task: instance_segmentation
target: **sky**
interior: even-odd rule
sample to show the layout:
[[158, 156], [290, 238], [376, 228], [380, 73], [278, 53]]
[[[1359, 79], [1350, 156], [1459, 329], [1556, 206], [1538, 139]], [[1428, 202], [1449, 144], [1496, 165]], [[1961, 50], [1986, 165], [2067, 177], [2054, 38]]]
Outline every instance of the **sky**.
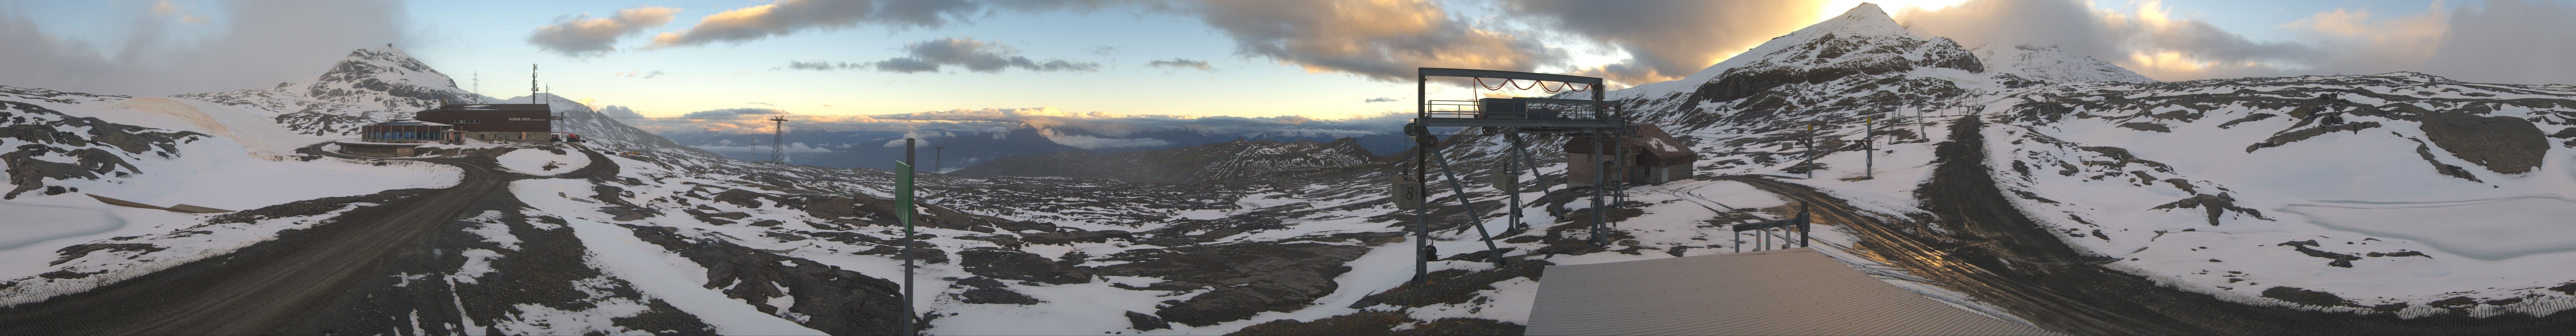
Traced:
[[[1576, 74], [1609, 78], [1615, 87], [1679, 79], [1769, 39], [1852, 9], [1858, 1], [781, 1], [0, 1], [0, 51], [0, 84], [108, 94], [153, 95], [263, 88], [317, 74], [352, 49], [393, 44], [457, 80], [460, 87], [495, 97], [524, 96], [532, 63], [553, 94], [654, 117], [744, 107], [813, 116], [861, 116], [950, 111], [1032, 111], [1073, 116], [1213, 116], [1351, 119], [1409, 110], [1415, 87], [1407, 78], [1414, 67], [1452, 67]], [[2466, 81], [2526, 84], [2576, 84], [2576, 63], [2560, 56], [2576, 51], [2576, 3], [2439, 1], [1932, 1], [1874, 1], [1918, 34], [1954, 38], [1967, 45], [2051, 44], [2162, 80], [2419, 71]], [[1465, 91], [1434, 85], [1432, 95]]]

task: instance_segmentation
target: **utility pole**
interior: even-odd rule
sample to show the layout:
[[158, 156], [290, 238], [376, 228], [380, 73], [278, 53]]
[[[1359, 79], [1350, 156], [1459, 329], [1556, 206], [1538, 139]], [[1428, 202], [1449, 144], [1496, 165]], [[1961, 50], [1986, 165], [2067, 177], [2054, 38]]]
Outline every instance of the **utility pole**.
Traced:
[[933, 172], [936, 173], [942, 171], [941, 166], [944, 162], [944, 146], [934, 146], [934, 167]]
[[901, 335], [917, 335], [913, 321], [918, 317], [914, 305], [915, 284], [915, 263], [913, 251], [915, 243], [915, 229], [912, 221], [914, 217], [912, 181], [915, 158], [916, 138], [906, 138], [905, 154], [898, 177], [900, 181], [897, 197], [901, 198], [902, 208], [900, 213], [904, 226], [903, 247], [901, 251], [904, 260], [903, 309], [905, 315], [900, 321]]
[[[783, 122], [788, 120], [775, 117], [767, 120], [774, 122], [773, 136], [772, 162], [785, 163], [783, 147]], [[907, 150], [907, 162], [911, 161], [909, 147]]]
[[1875, 116], [1872, 116], [1865, 120], [1865, 135], [1864, 142], [1865, 160], [1864, 179], [1874, 179], [1874, 158], [1875, 154], [1874, 145], [1874, 124]]
[[1804, 141], [1807, 148], [1804, 162], [1802, 164], [1807, 170], [1806, 178], [1812, 179], [1816, 169], [1813, 164], [1816, 155], [1814, 146], [1815, 130], [1815, 123], [1811, 122], [1808, 126], [1804, 136]]

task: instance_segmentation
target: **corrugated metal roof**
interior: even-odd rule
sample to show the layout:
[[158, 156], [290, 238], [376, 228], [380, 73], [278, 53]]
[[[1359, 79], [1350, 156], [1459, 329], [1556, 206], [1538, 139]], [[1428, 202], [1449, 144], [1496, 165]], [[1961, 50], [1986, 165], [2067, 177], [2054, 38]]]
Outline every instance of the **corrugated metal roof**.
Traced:
[[1808, 248], [1609, 263], [1549, 266], [1545, 271], [1526, 331], [1528, 335], [2047, 335], [2054, 334], [2023, 324], [2000, 320], [1940, 302], [1879, 280]]

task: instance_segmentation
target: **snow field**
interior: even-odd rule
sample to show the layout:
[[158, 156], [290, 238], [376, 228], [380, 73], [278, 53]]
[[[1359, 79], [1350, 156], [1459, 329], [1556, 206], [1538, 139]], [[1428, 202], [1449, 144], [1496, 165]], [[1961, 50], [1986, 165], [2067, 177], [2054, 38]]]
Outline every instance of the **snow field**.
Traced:
[[521, 173], [539, 176], [553, 176], [579, 169], [589, 165], [590, 159], [585, 153], [567, 148], [563, 150], [564, 154], [557, 154], [542, 148], [518, 148], [495, 158], [504, 168]]

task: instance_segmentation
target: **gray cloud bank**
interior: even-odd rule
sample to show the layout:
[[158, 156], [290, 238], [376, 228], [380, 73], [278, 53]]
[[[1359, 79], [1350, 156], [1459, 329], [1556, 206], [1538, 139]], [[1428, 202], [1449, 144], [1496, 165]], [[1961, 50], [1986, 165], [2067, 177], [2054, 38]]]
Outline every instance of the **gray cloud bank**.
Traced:
[[980, 41], [969, 38], [941, 38], [935, 40], [911, 43], [904, 46], [907, 56], [869, 62], [792, 61], [783, 69], [825, 71], [843, 69], [874, 69], [881, 72], [908, 73], [939, 72], [944, 66], [956, 66], [972, 72], [995, 73], [1014, 68], [1029, 71], [1097, 71], [1101, 66], [1094, 62], [1081, 62], [1053, 59], [1041, 61], [1018, 55], [1019, 51], [1001, 43]]
[[[28, 14], [11, 11], [12, 6], [0, 6], [0, 61], [0, 84], [102, 94], [155, 95], [267, 88], [311, 73], [348, 55], [351, 50], [410, 41], [408, 16], [402, 3], [375, 1], [242, 1], [238, 2], [191, 2], [170, 10], [221, 13], [191, 19], [198, 14], [162, 13], [140, 9], [127, 13], [112, 13], [110, 18], [132, 22], [133, 32], [114, 41], [94, 41], [62, 38], [38, 28]], [[209, 29], [223, 32], [203, 39], [183, 39], [170, 33], [180, 29]], [[118, 50], [102, 50], [102, 45], [121, 46]], [[187, 22], [213, 22], [205, 27]], [[222, 6], [219, 12], [200, 7]]]

